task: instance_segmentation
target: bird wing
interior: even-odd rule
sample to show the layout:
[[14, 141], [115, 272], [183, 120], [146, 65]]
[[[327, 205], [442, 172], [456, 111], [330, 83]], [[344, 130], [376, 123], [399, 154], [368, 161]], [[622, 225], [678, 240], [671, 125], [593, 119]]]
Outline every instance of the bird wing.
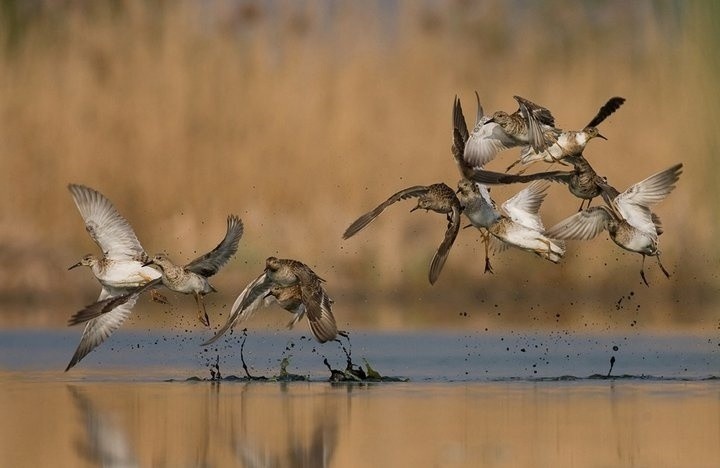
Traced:
[[461, 208], [458, 201], [453, 204], [447, 229], [443, 240], [432, 259], [429, 274], [429, 280], [431, 284], [434, 284], [437, 280], [446, 260], [450, 250], [453, 245], [459, 231], [460, 223]]
[[205, 277], [209, 277], [217, 273], [222, 266], [235, 254], [238, 248], [239, 241], [243, 234], [243, 224], [239, 217], [235, 215], [230, 215], [227, 219], [227, 231], [223, 240], [210, 252], [195, 259], [188, 264], [185, 268], [189, 271]]
[[569, 217], [547, 230], [545, 234], [548, 238], [555, 239], [564, 239], [587, 240], [594, 238], [607, 226], [607, 222], [612, 219], [612, 215], [607, 207], [603, 206], [599, 207], [593, 207], [579, 212]]
[[531, 174], [525, 174], [519, 175], [483, 170], [474, 172], [471, 176], [471, 180], [483, 184], [495, 185], [500, 184], [526, 183], [538, 180], [546, 180], [560, 183], [569, 184], [574, 172], [570, 171], [550, 171]]
[[144, 255], [144, 251], [134, 231], [126, 219], [122, 217], [110, 201], [98, 191], [82, 185], [70, 184], [68, 188], [80, 213], [83, 218], [87, 232], [100, 248], [106, 257], [113, 259], [119, 259], [138, 258]]
[[522, 225], [537, 231], [544, 231], [544, 226], [538, 214], [540, 207], [546, 195], [546, 191], [549, 185], [548, 181], [534, 181], [527, 187], [506, 201], [502, 206], [503, 211], [515, 222]]
[[534, 120], [541, 124], [554, 127], [555, 123], [553, 115], [548, 109], [520, 96], [513, 96], [520, 106], [521, 112], [523, 107], [529, 112]]
[[500, 125], [493, 121], [488, 122], [489, 118], [486, 116], [481, 118], [474, 128], [466, 142], [463, 154], [463, 160], [465, 164], [475, 170], [480, 169], [487, 163], [493, 159], [501, 151], [508, 149], [512, 147]]
[[[137, 300], [137, 296], [131, 296], [125, 301], [110, 311], [99, 316], [87, 322], [79, 344], [74, 354], [65, 370], [66, 372], [78, 363], [89, 353], [98, 346], [114, 332], [125, 320], [130, 314]], [[103, 288], [99, 297], [98, 301], [101, 301], [111, 296], [111, 292]]]
[[533, 149], [539, 153], [547, 149], [550, 144], [555, 142], [548, 141], [545, 136], [545, 130], [549, 127], [554, 127], [554, 118], [548, 109], [542, 107], [528, 100], [518, 96], [514, 96], [519, 105], [520, 110], [527, 123], [528, 129], [528, 141]]
[[675, 187], [675, 183], [679, 180], [679, 177], [682, 172], [682, 164], [677, 164], [669, 168], [653, 175], [633, 185], [615, 198], [616, 205], [620, 208], [625, 205], [632, 204], [647, 207], [657, 203], [665, 199]]
[[245, 287], [233, 303], [230, 314], [227, 321], [222, 328], [218, 330], [214, 336], [202, 344], [202, 347], [213, 343], [235, 326], [237, 322], [241, 322], [247, 320], [259, 308], [265, 304], [265, 297], [272, 287], [273, 283], [264, 272]]
[[126, 303], [134, 298], [135, 300], [143, 293], [148, 290], [158, 286], [162, 283], [162, 278], [159, 277], [141, 286], [124, 293], [104, 297], [101, 295], [99, 299], [94, 303], [75, 313], [68, 321], [68, 325], [72, 326], [92, 320], [102, 315], [110, 312], [117, 307]]
[[621, 97], [612, 97], [602, 106], [596, 115], [585, 127], [596, 127], [617, 110], [625, 101], [625, 99]]
[[[645, 206], [628, 203], [617, 203], [617, 198], [616, 200], [615, 207], [622, 218], [626, 220], [633, 227], [645, 233], [653, 236], [657, 236], [658, 232], [653, 214], [649, 208]], [[661, 227], [659, 231], [663, 231]]]
[[336, 322], [331, 310], [332, 301], [322, 287], [319, 281], [315, 280], [310, 282], [302, 281], [300, 284], [302, 301], [305, 308], [312, 332], [318, 342], [323, 343], [335, 339], [337, 334], [337, 327]]
[[387, 207], [396, 202], [411, 197], [418, 197], [428, 192], [429, 188], [426, 186], [414, 186], [402, 190], [394, 194], [371, 211], [361, 216], [349, 226], [343, 235], [343, 239], [348, 239], [365, 227], [384, 211]]

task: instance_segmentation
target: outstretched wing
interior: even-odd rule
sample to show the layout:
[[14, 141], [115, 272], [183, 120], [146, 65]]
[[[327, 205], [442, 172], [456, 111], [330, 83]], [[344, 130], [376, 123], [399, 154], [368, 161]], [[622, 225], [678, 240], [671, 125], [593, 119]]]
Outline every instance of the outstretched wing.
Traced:
[[625, 98], [619, 97], [611, 97], [600, 109], [597, 114], [585, 127], [596, 127], [617, 110], [625, 102]]
[[569, 217], [547, 230], [545, 234], [548, 238], [555, 239], [589, 240], [597, 236], [602, 230], [606, 228], [607, 222], [613, 218], [607, 207], [602, 206], [600, 207], [593, 207], [579, 212]]
[[471, 177], [472, 180], [481, 184], [491, 185], [521, 183], [526, 183], [538, 180], [546, 180], [548, 181], [569, 184], [574, 173], [571, 171], [550, 171], [531, 174], [523, 174], [521, 175], [496, 172], [492, 171], [483, 170], [474, 172]]
[[243, 234], [243, 224], [239, 217], [235, 215], [230, 215], [227, 219], [227, 231], [223, 240], [210, 252], [190, 262], [185, 268], [194, 273], [207, 277], [209, 277], [217, 273], [222, 266], [235, 254], [238, 248], [239, 241]]
[[68, 325], [72, 326], [92, 320], [102, 315], [110, 312], [114, 309], [132, 300], [135, 300], [144, 292], [160, 285], [162, 281], [161, 276], [141, 286], [136, 288], [128, 292], [121, 294], [103, 298], [103, 295], [94, 303], [75, 313], [68, 321]]
[[679, 180], [683, 165], [680, 163], [653, 175], [633, 185], [616, 197], [615, 202], [619, 207], [626, 204], [633, 204], [648, 207], [661, 201], [669, 195], [675, 187], [675, 183]]
[[264, 304], [265, 297], [270, 290], [273, 284], [264, 272], [245, 287], [233, 304], [228, 320], [222, 328], [218, 330], [214, 336], [201, 345], [204, 346], [214, 343], [228, 331], [234, 327], [239, 322], [246, 320], [259, 308]]
[[485, 164], [494, 159], [497, 154], [502, 151], [513, 147], [515, 144], [509, 139], [500, 125], [493, 121], [489, 122], [490, 118], [484, 115], [478, 122], [466, 142], [463, 154], [464, 165], [475, 170], [481, 169]]
[[527, 123], [528, 129], [528, 141], [531, 147], [538, 153], [542, 152], [550, 146], [551, 142], [546, 139], [543, 126], [550, 127], [554, 127], [554, 118], [548, 109], [542, 107], [528, 100], [518, 96], [514, 96], [519, 105], [520, 110]]
[[349, 226], [343, 235], [343, 239], [348, 239], [365, 227], [384, 211], [387, 207], [396, 202], [407, 198], [420, 196], [428, 192], [428, 186], [414, 186], [402, 190], [394, 194], [374, 209], [360, 217]]
[[548, 181], [535, 181], [502, 204], [502, 208], [513, 221], [517, 223], [540, 232], [544, 230], [543, 224], [538, 214], [541, 205], [546, 195], [546, 191], [549, 186]]
[[337, 334], [337, 326], [331, 310], [332, 301], [328, 296], [317, 279], [315, 279], [309, 282], [302, 281], [300, 285], [302, 301], [305, 307], [306, 313], [310, 324], [311, 330], [318, 342], [323, 343], [335, 339]]
[[[132, 296], [110, 311], [99, 316], [89, 321], [86, 325], [79, 344], [68, 365], [65, 370], [66, 372], [73, 367], [89, 353], [98, 346], [114, 332], [125, 320], [130, 315], [131, 311], [135, 304], [138, 296]], [[102, 301], [111, 295], [104, 287], [99, 297], [98, 301]]]
[[138, 240], [134, 231], [126, 219], [122, 217], [110, 201], [98, 191], [82, 185], [70, 184], [68, 188], [83, 219], [88, 233], [101, 249], [105, 256], [112, 259], [120, 259], [137, 258], [144, 255], [144, 251]]
[[459, 202], [453, 203], [453, 204], [447, 229], [443, 240], [432, 259], [429, 274], [429, 280], [431, 284], [434, 284], [437, 280], [441, 272], [450, 250], [453, 245], [459, 231], [460, 223], [461, 208]]

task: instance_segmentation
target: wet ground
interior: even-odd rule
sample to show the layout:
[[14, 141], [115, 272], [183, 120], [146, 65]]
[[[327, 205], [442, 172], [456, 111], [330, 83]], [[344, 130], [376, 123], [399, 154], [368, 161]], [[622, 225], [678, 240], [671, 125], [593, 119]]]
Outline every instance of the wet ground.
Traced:
[[[585, 335], [574, 333], [506, 332], [385, 334], [355, 331], [348, 342], [320, 345], [296, 333], [237, 333], [209, 348], [198, 346], [207, 336], [192, 332], [149, 332], [121, 330], [68, 373], [62, 372], [76, 345], [80, 329], [56, 331], [1, 331], [0, 343], [0, 466], [561, 466], [720, 466], [720, 340], [716, 336], [664, 335]], [[331, 370], [344, 371], [348, 352], [354, 367], [403, 381], [330, 383]], [[244, 371], [239, 352], [244, 339], [243, 354], [248, 372]]]

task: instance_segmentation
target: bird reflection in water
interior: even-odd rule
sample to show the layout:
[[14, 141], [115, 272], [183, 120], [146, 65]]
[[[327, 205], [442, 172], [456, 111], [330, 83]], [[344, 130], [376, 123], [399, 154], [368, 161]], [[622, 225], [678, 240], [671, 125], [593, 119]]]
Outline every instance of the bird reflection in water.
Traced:
[[98, 410], [87, 395], [75, 386], [68, 386], [74, 404], [81, 416], [86, 432], [85, 438], [76, 442], [75, 449], [79, 457], [88, 461], [96, 466], [116, 468], [127, 468], [140, 466], [128, 437], [127, 431], [123, 428], [115, 414]]
[[[233, 423], [232, 432], [233, 448], [237, 461], [247, 468], [272, 467], [329, 467], [338, 442], [339, 409], [336, 405], [340, 402], [333, 398], [304, 397], [289, 390], [294, 386], [283, 383], [279, 385], [283, 394], [281, 406], [285, 422], [276, 426], [272, 436], [261, 440], [256, 429], [256, 418], [263, 416], [253, 413], [251, 408], [254, 396], [248, 394], [253, 388], [252, 384], [248, 384], [243, 391], [239, 428]], [[299, 402], [298, 398], [308, 398], [304, 405]], [[248, 414], [255, 416], [248, 421]]]

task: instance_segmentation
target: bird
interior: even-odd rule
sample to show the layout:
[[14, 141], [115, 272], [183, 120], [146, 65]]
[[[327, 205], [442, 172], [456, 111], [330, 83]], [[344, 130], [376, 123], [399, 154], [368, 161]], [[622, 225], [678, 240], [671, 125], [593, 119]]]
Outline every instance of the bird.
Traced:
[[519, 96], [514, 96], [519, 106], [518, 110], [511, 114], [499, 110], [489, 116], [485, 115], [476, 91], [476, 96], [478, 107], [475, 126], [469, 134], [463, 117], [461, 125], [457, 117], [462, 115], [459, 98], [455, 98], [453, 117], [454, 123], [460, 124], [459, 134], [464, 142], [462, 150], [462, 159], [464, 164], [472, 168], [481, 168], [495, 157], [500, 151], [521, 146], [529, 146], [537, 152], [542, 152], [555, 142], [554, 118], [549, 110]]
[[604, 139], [608, 139], [599, 132], [597, 126], [601, 123], [622, 106], [626, 98], [618, 97], [612, 97], [600, 108], [598, 112], [582, 130], [576, 131], [561, 131], [555, 137], [555, 142], [542, 152], [537, 152], [530, 145], [522, 149], [520, 158], [507, 168], [506, 172], [511, 170], [515, 165], [519, 164], [528, 165], [537, 161], [544, 161], [550, 163], [558, 162], [567, 156], [570, 156], [582, 154], [587, 143], [592, 139], [598, 137]]
[[225, 237], [213, 250], [195, 259], [184, 266], [175, 265], [166, 254], [158, 254], [151, 258], [147, 259], [144, 265], [156, 265], [161, 271], [154, 270], [161, 276], [144, 285], [113, 297], [103, 298], [79, 311], [72, 316], [69, 322], [72, 325], [102, 317], [112, 313], [116, 310], [128, 308], [128, 304], [134, 304], [138, 297], [147, 290], [163, 285], [173, 291], [194, 295], [198, 309], [198, 318], [205, 326], [209, 326], [209, 319], [204, 304], [203, 295], [216, 291], [207, 279], [219, 271], [237, 251], [240, 238], [243, 234], [243, 223], [237, 215], [229, 215], [227, 219], [227, 229]]
[[680, 162], [633, 185], [620, 194], [613, 188], [606, 189], [603, 194], [606, 204], [581, 211], [565, 219], [546, 231], [547, 236], [556, 239], [590, 240], [606, 229], [612, 240], [623, 249], [641, 254], [643, 258], [640, 274], [645, 285], [649, 286], [644, 271], [645, 256], [655, 256], [662, 272], [669, 278], [670, 274], [661, 263], [657, 237], [663, 232], [658, 218], [651, 212], [650, 207], [666, 198], [675, 187], [684, 166]]
[[198, 307], [198, 320], [206, 326], [210, 325], [203, 298], [207, 294], [217, 291], [209, 282], [208, 278], [216, 274], [237, 251], [240, 238], [242, 237], [244, 229], [241, 219], [235, 215], [229, 215], [227, 219], [227, 230], [224, 239], [210, 252], [197, 258], [183, 266], [177, 265], [164, 253], [159, 253], [144, 264], [157, 266], [162, 274], [161, 279], [164, 286], [173, 291], [185, 294], [192, 294]]
[[[69, 267], [69, 271], [80, 266], [88, 266], [101, 285], [101, 290], [98, 301], [118, 296], [134, 288], [142, 286], [160, 278], [160, 274], [157, 270], [144, 265], [148, 258], [129, 222], [119, 213], [110, 200], [98, 191], [83, 185], [69, 184], [68, 188], [84, 221], [87, 232], [103, 252], [102, 256], [87, 254], [77, 263]], [[129, 315], [136, 301], [132, 300], [126, 302], [111, 313], [96, 318], [88, 322], [83, 331], [80, 342], [65, 371], [69, 370], [106, 339], [120, 326]], [[160, 302], [167, 302], [163, 296], [156, 294], [153, 298]]]
[[227, 322], [215, 335], [202, 345], [206, 346], [215, 342], [238, 323], [246, 320], [259, 308], [275, 302], [295, 315], [287, 327], [292, 328], [303, 316], [307, 315], [311, 330], [316, 340], [321, 343], [335, 340], [338, 333], [336, 322], [331, 307], [334, 301], [328, 296], [321, 284], [326, 281], [320, 277], [307, 265], [297, 260], [267, 257], [264, 272], [247, 285], [234, 302]]
[[569, 163], [573, 166], [573, 170], [567, 171], [549, 171], [531, 174], [509, 174], [484, 170], [475, 172], [471, 175], [472, 180], [484, 184], [501, 184], [524, 183], [543, 180], [565, 184], [573, 195], [581, 199], [581, 204], [578, 211], [582, 210], [586, 200], [588, 208], [593, 199], [603, 194], [606, 188], [611, 188], [606, 178], [598, 175], [587, 159], [581, 153], [570, 156], [564, 156], [563, 161]]
[[434, 284], [437, 280], [459, 231], [461, 213], [462, 209], [454, 191], [444, 183], [438, 183], [427, 186], [415, 186], [404, 189], [392, 195], [385, 201], [369, 212], [361, 216], [348, 227], [343, 235], [343, 239], [348, 239], [365, 227], [384, 211], [387, 207], [398, 201], [414, 197], [418, 198], [418, 203], [410, 212], [420, 209], [430, 210], [447, 215], [448, 224], [444, 238], [432, 259], [429, 274], [429, 283]]
[[[463, 212], [474, 227], [487, 230], [488, 234], [501, 241], [503, 246], [513, 246], [520, 249], [532, 252], [543, 258], [555, 263], [559, 262], [564, 255], [565, 247], [563, 243], [551, 239], [543, 234], [544, 226], [538, 214], [539, 209], [546, 194], [548, 183], [539, 181], [533, 183], [505, 202], [502, 206], [502, 212], [497, 210], [485, 187], [467, 179], [461, 179], [458, 183], [457, 197], [463, 208]], [[487, 253], [489, 239], [486, 239], [486, 269], [490, 268]]]
[[[473, 157], [473, 152], [468, 150], [469, 136], [460, 101], [456, 96], [454, 103], [452, 116], [453, 124], [453, 141], [451, 150], [463, 179], [459, 182], [457, 196], [462, 205], [465, 216], [470, 220], [472, 225], [480, 230], [485, 249], [485, 272], [493, 273], [489, 257], [489, 247], [493, 238], [502, 239], [492, 234], [489, 230], [492, 225], [497, 234], [506, 223], [498, 222], [503, 216], [497, 209], [495, 202], [490, 196], [489, 189], [486, 185], [470, 181], [486, 179], [496, 182], [501, 173], [484, 170], [484, 161]], [[542, 224], [536, 214], [544, 194], [540, 198], [534, 215], [526, 213], [516, 212], [520, 219], [528, 219], [534, 216], [532, 224], [536, 226]], [[479, 97], [476, 92], [477, 104], [476, 122], [483, 119], [483, 112]], [[513, 210], [514, 202], [512, 198], [506, 204]], [[527, 191], [517, 195], [521, 199], [529, 194]], [[556, 252], [564, 251], [563, 246], [556, 246]], [[519, 234], [523, 230], [519, 228], [514, 231]], [[504, 243], [499, 244], [495, 243], [495, 246], [503, 247]], [[559, 260], [556, 253], [550, 256]], [[524, 240], [523, 244], [529, 243]]]

